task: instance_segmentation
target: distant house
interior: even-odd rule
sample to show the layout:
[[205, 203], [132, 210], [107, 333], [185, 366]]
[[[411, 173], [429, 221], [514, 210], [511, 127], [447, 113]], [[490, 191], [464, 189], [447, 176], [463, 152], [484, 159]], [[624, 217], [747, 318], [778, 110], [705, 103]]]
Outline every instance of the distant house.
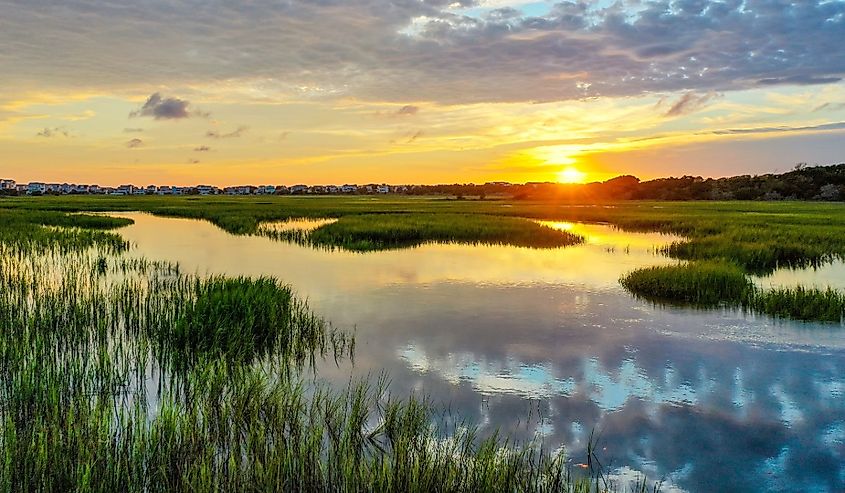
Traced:
[[276, 187], [272, 185], [262, 185], [257, 188], [256, 193], [262, 195], [272, 195], [276, 193]]
[[7, 179], [0, 179], [0, 190], [9, 191], [16, 190], [16, 184], [15, 180]]
[[354, 184], [344, 184], [341, 188], [341, 192], [344, 193], [353, 193], [357, 192], [358, 188], [358, 186]]
[[26, 193], [31, 195], [36, 194], [43, 194], [47, 192], [47, 186], [45, 183], [37, 182], [32, 182], [27, 185]]
[[197, 193], [200, 195], [213, 195], [217, 194], [217, 188], [209, 185], [200, 185], [196, 187]]
[[304, 193], [308, 191], [308, 186], [306, 185], [298, 184], [300, 185], [295, 185], [290, 188], [290, 192], [293, 194], [300, 194]]
[[380, 194], [386, 194], [390, 193], [390, 188], [388, 185], [382, 184], [377, 187], [376, 191]]

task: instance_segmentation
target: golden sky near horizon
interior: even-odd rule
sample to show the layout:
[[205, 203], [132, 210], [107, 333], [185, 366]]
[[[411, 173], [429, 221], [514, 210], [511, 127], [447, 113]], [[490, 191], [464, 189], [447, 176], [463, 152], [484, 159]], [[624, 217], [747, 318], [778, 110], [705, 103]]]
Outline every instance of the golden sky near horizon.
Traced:
[[0, 74], [0, 177], [19, 180], [114, 184], [215, 184], [443, 183], [499, 181], [594, 181], [628, 173], [644, 178], [689, 174], [711, 176], [788, 171], [798, 162], [821, 164], [845, 161], [845, 49], [845, 3], [838, 1], [803, 2], [787, 7], [780, 1], [575, 2], [376, 0], [337, 2], [261, 1], [235, 6], [190, 1], [133, 3], [72, 0], [35, 5], [0, 0]]

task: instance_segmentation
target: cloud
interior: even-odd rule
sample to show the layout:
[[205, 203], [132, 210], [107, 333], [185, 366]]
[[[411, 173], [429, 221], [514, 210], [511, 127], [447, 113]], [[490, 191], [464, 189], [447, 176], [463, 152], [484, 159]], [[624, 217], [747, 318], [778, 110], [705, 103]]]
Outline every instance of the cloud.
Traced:
[[136, 148], [141, 147], [144, 145], [144, 141], [138, 138], [134, 138], [126, 142], [126, 147], [131, 148]]
[[203, 146], [199, 146], [193, 149], [196, 152], [207, 152], [211, 150], [212, 149], [208, 146], [202, 145]]
[[36, 136], [46, 138], [63, 137], [68, 138], [72, 137], [72, 136], [69, 130], [62, 126], [57, 127], [51, 127], [53, 128], [46, 127], [42, 130], [37, 133]]
[[416, 115], [419, 111], [419, 107], [411, 105], [406, 105], [397, 110], [396, 114], [402, 116], [409, 116]]
[[199, 164], [201, 161], [197, 159], [189, 158], [187, 161], [188, 164]]
[[236, 130], [226, 133], [222, 133], [217, 130], [210, 130], [206, 132], [206, 138], [219, 139], [239, 138], [247, 131], [249, 127], [243, 126], [239, 126]]
[[845, 102], [826, 102], [814, 108], [811, 112], [828, 111], [837, 111], [845, 109]]
[[123, 131], [125, 133], [140, 133], [144, 132], [144, 129], [142, 128], [124, 128]]
[[162, 97], [160, 93], [157, 92], [152, 94], [140, 108], [130, 113], [130, 118], [139, 117], [151, 117], [157, 120], [178, 119], [188, 118], [194, 116], [208, 117], [207, 113], [189, 109], [190, 102], [182, 99], [170, 97], [166, 98]]
[[[845, 2], [824, 0], [684, 1], [676, 0], [593, 2], [581, 1], [559, 2], [542, 15], [511, 8], [461, 10], [442, 0], [252, 1], [248, 5], [224, 4], [212, 9], [197, 9], [193, 0], [160, 0], [123, 4], [118, 8], [92, 8], [86, 0], [61, 1], [61, 17], [33, 2], [0, 1], [0, 45], [17, 48], [3, 53], [4, 82], [11, 87], [96, 89], [139, 86], [194, 87], [260, 83], [261, 94], [276, 99], [345, 98], [386, 101], [420, 100], [449, 103], [573, 100], [597, 96], [636, 96], [649, 93], [729, 91], [783, 84], [796, 85], [836, 83], [845, 77]], [[161, 97], [139, 112], [158, 119], [185, 118], [191, 113], [185, 100]], [[109, 29], [91, 29], [92, 25], [108, 25]], [[466, 7], [479, 2], [459, 2]]]
[[771, 133], [797, 132], [808, 131], [820, 131], [845, 130], [845, 122], [832, 122], [823, 124], [807, 126], [797, 126], [793, 127], [787, 126], [777, 126], [765, 127], [745, 128], [717, 130], [707, 133], [718, 135], [737, 135], [748, 134]]
[[693, 112], [704, 107], [709, 102], [719, 96], [716, 92], [711, 92], [701, 95], [697, 95], [691, 92], [687, 92], [680, 97], [666, 112], [664, 116], [669, 117], [673, 117], [685, 115]]
[[795, 75], [795, 76], [772, 78], [767, 78], [759, 80], [758, 83], [762, 85], [815, 85], [835, 83], [841, 81], [842, 77], [817, 77], [805, 75]]

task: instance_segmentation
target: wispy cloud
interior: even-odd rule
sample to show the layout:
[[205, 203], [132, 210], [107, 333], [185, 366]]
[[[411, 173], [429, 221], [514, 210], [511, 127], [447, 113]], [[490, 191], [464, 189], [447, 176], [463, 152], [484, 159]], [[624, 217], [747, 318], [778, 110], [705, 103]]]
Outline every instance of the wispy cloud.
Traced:
[[242, 136], [246, 132], [247, 132], [249, 127], [245, 126], [239, 126], [236, 130], [226, 133], [222, 133], [217, 130], [210, 130], [206, 132], [206, 137], [214, 139], [221, 139], [238, 138]]
[[58, 127], [46, 127], [42, 130], [35, 135], [38, 137], [48, 138], [61, 137], [68, 138], [73, 136], [66, 127], [60, 126]]
[[773, 133], [798, 132], [809, 131], [818, 131], [841, 130], [845, 129], [845, 122], [832, 122], [818, 125], [800, 126], [780, 126], [762, 127], [744, 128], [717, 130], [707, 133], [717, 135], [735, 135], [750, 134]]
[[704, 107], [711, 101], [720, 96], [714, 92], [698, 95], [692, 92], [688, 92], [684, 94], [675, 102], [671, 106], [665, 114], [666, 117], [676, 117], [692, 113]]
[[144, 141], [142, 139], [138, 138], [133, 138], [126, 142], [126, 147], [131, 148], [129, 149], [142, 147], [144, 145]]

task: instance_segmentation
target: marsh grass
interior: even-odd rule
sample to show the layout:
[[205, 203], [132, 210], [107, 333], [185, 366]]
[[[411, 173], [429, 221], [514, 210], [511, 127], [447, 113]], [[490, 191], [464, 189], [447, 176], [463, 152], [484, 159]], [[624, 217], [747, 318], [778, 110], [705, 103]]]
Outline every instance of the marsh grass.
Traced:
[[824, 289], [799, 287], [793, 288], [780, 288], [756, 291], [748, 306], [756, 311], [778, 317], [812, 321], [812, 320], [845, 323], [845, 293], [830, 288]]
[[620, 282], [626, 289], [639, 296], [655, 301], [666, 301], [692, 304], [703, 307], [710, 307], [722, 304], [733, 304], [740, 300], [744, 300], [753, 289], [753, 285], [741, 268], [731, 264], [712, 262], [696, 262], [665, 266], [661, 266], [638, 269], [622, 277]]
[[78, 251], [52, 247], [49, 243], [33, 243], [25, 253], [15, 245], [0, 244], [0, 491], [541, 491], [587, 492], [628, 489], [602, 480], [601, 471], [573, 474], [562, 452], [543, 449], [540, 443], [514, 443], [495, 435], [482, 440], [472, 426], [440, 413], [424, 397], [389, 395], [386, 380], [351, 382], [345, 390], [331, 389], [304, 376], [302, 370], [317, 358], [350, 356], [355, 342], [348, 334], [338, 336], [285, 286], [272, 278], [207, 278], [181, 273], [177, 265], [118, 255], [104, 244]]
[[686, 304], [706, 308], [724, 306], [743, 309], [776, 317], [811, 321], [842, 322], [845, 315], [845, 294], [836, 290], [800, 287], [769, 289], [757, 288], [741, 268], [731, 263], [707, 261], [699, 261], [684, 264], [638, 269], [622, 277], [620, 281], [625, 288], [636, 296], [657, 303]]
[[541, 248], [553, 248], [571, 245], [583, 242], [582, 237], [519, 218], [483, 215], [459, 214], [367, 214], [344, 216], [334, 222], [328, 223], [309, 231], [301, 230], [265, 231], [263, 235], [276, 239], [325, 248], [338, 247], [353, 251], [371, 251], [411, 247], [430, 242], [441, 243], [494, 244]]
[[52, 211], [26, 210], [10, 210], [0, 209], [0, 243], [20, 251], [38, 251], [46, 249], [59, 250], [67, 252], [78, 252], [96, 246], [115, 252], [125, 251], [128, 245], [118, 234], [104, 231], [132, 224], [132, 220], [85, 214], [69, 214]]
[[352, 347], [352, 338], [343, 333], [331, 329], [325, 321], [311, 312], [306, 303], [296, 299], [290, 287], [273, 278], [263, 277], [257, 279], [212, 277], [208, 279], [196, 279], [192, 287], [192, 296], [187, 300], [180, 318], [172, 326], [161, 329], [160, 337], [182, 362], [190, 362], [199, 357], [221, 357], [231, 361], [247, 362], [269, 354], [275, 354], [283, 359], [302, 363], [312, 358], [315, 348], [323, 350], [329, 343], [335, 348], [345, 350]]

